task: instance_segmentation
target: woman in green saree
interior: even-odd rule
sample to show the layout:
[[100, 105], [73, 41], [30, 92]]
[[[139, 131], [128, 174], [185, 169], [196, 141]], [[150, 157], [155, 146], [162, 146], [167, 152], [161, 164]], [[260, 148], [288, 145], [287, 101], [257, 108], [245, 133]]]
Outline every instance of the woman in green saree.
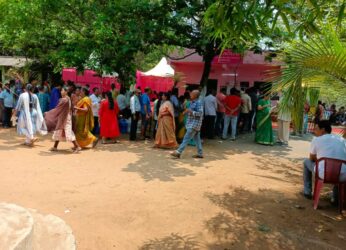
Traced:
[[263, 99], [259, 100], [258, 104], [257, 113], [256, 115], [257, 119], [256, 121], [257, 125], [255, 140], [257, 143], [265, 145], [272, 145], [275, 143], [274, 142], [271, 117], [271, 106], [270, 97], [269, 95], [265, 95]]

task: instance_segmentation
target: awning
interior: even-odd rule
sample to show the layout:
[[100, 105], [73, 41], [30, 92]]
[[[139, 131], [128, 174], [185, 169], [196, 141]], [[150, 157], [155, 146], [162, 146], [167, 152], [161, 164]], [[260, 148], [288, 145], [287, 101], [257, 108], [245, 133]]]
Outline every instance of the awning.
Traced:
[[174, 70], [167, 62], [166, 58], [164, 56], [159, 63], [152, 69], [146, 72], [142, 73], [143, 75], [148, 76], [166, 77], [173, 77], [174, 75]]
[[25, 65], [29, 60], [27, 58], [23, 57], [16, 57], [4, 56], [0, 56], [0, 66], [15, 67], [24, 67]]

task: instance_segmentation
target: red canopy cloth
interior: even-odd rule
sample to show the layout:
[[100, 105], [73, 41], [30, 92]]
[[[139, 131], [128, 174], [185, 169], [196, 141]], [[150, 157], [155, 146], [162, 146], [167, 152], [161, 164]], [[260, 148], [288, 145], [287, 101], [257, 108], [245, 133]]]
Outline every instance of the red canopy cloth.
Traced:
[[171, 91], [174, 85], [174, 81], [172, 77], [147, 76], [145, 74], [144, 76], [143, 72], [137, 71], [136, 74], [136, 88], [140, 88], [143, 92], [146, 87], [149, 87], [152, 91], [161, 92], [166, 92]]
[[115, 77], [102, 77], [98, 75], [96, 71], [90, 70], [85, 70], [80, 76], [75, 68], [65, 68], [62, 72], [62, 77], [63, 81], [71, 81], [75, 83], [77, 85], [84, 86], [89, 83], [91, 91], [94, 87], [96, 87], [100, 88], [102, 92], [109, 91], [111, 88], [111, 84], [113, 84], [114, 83], [117, 89], [120, 89], [120, 85]]

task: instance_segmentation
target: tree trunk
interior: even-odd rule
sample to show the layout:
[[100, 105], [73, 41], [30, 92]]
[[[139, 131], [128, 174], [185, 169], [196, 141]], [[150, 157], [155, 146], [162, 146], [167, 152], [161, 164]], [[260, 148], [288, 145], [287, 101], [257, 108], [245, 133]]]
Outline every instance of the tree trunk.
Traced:
[[200, 82], [200, 86], [203, 87], [207, 85], [211, 69], [212, 65], [212, 61], [214, 57], [216, 54], [215, 52], [213, 43], [209, 43], [206, 47], [206, 49], [203, 55], [204, 67], [202, 76]]

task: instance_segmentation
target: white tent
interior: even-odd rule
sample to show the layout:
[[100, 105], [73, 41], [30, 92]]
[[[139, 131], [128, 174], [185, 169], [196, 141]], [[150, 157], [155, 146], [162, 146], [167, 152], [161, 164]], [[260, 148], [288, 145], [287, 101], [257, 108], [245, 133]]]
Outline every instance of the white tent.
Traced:
[[174, 70], [168, 63], [165, 57], [163, 57], [159, 63], [152, 69], [148, 71], [143, 73], [143, 75], [148, 76], [168, 77], [173, 77], [174, 75]]

